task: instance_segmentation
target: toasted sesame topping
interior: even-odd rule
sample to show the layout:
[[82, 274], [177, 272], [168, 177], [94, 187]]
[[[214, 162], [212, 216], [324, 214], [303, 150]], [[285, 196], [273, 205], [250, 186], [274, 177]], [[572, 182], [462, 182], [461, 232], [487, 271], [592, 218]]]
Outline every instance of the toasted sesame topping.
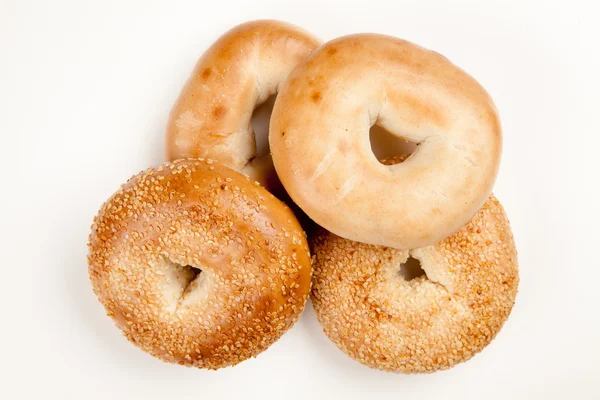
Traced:
[[[519, 280], [517, 262], [517, 254], [508, 220], [502, 207], [495, 197], [491, 196], [470, 222], [453, 235], [435, 245], [408, 251], [364, 244], [344, 239], [323, 230], [311, 237], [310, 242], [313, 253], [313, 279], [312, 300], [318, 318], [327, 336], [347, 355], [368, 366], [388, 371], [408, 373], [422, 373], [445, 369], [470, 358], [490, 343], [508, 317], [515, 300]], [[419, 260], [426, 275], [407, 281], [399, 273], [400, 267], [410, 256]]]
[[178, 160], [146, 170], [133, 177], [103, 205], [93, 223], [90, 236], [88, 261], [90, 278], [95, 292], [110, 316], [128, 339], [143, 350], [166, 361], [183, 365], [214, 369], [236, 364], [263, 351], [293, 325], [304, 307], [310, 287], [310, 257], [304, 233], [290, 210], [263, 188], [254, 184], [243, 175], [210, 160]]

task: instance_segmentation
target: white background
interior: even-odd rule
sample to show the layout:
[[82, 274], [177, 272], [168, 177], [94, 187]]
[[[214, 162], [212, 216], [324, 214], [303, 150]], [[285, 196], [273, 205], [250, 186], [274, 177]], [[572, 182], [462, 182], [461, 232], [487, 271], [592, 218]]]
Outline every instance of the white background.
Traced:
[[[598, 21], [593, 1], [502, 0], [498, 1], [310, 1], [164, 1], [51, 1], [0, 0], [0, 207], [1, 279], [0, 297], [0, 398], [113, 399], [283, 399], [435, 399], [600, 399], [598, 376], [600, 369], [600, 210], [600, 162]], [[473, 75], [490, 91], [501, 113], [505, 137], [504, 157], [495, 191], [509, 213], [519, 250], [521, 285], [514, 312], [494, 342], [475, 358], [450, 370], [423, 376], [397, 375], [369, 369], [347, 358], [324, 336], [309, 305], [296, 326], [260, 357], [214, 373], [164, 364], [130, 345], [104, 314], [91, 289], [87, 275], [86, 244], [90, 223], [101, 203], [131, 175], [163, 160], [163, 134], [169, 110], [198, 57], [220, 34], [236, 24], [255, 18], [277, 18], [301, 25], [326, 40], [348, 33], [371, 31], [402, 37], [442, 53]]]

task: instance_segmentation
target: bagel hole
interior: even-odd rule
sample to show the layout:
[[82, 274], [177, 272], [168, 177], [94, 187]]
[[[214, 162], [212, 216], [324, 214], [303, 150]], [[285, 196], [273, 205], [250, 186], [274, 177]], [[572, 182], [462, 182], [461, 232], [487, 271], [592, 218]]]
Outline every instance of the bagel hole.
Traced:
[[407, 158], [417, 147], [418, 143], [410, 141], [399, 136], [393, 134], [378, 124], [374, 124], [370, 129], [369, 135], [372, 152], [378, 160], [389, 159], [396, 157], [400, 157]]
[[260, 157], [269, 153], [269, 147], [268, 136], [270, 120], [276, 96], [276, 94], [271, 96], [263, 103], [257, 106], [254, 110], [251, 119], [251, 125], [255, 135], [256, 147], [256, 157]]
[[184, 270], [183, 271], [185, 278], [182, 294], [182, 298], [188, 293], [195, 287], [194, 283], [199, 276], [202, 272], [201, 268], [194, 267], [190, 265], [180, 267]]
[[399, 271], [399, 275], [406, 281], [410, 281], [419, 277], [424, 276], [426, 277], [426, 273], [422, 268], [419, 260], [411, 256], [410, 255], [405, 262], [400, 265]]

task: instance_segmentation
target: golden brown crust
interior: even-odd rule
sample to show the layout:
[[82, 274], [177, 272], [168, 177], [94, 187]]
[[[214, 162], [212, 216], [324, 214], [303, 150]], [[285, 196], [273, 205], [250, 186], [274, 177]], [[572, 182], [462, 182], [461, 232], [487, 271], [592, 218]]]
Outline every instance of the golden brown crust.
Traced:
[[[360, 34], [339, 38], [324, 44], [293, 70], [284, 83], [276, 100], [271, 120], [269, 139], [275, 167], [283, 185], [292, 198], [315, 222], [338, 235], [352, 240], [404, 249], [420, 247], [435, 243], [452, 234], [469, 221], [489, 196], [499, 167], [502, 145], [500, 123], [494, 104], [488, 94], [474, 79], [440, 55], [403, 40], [382, 35]], [[391, 133], [420, 144], [408, 160], [400, 166], [387, 167], [380, 164], [373, 153], [369, 141], [369, 127], [376, 122]]]
[[305, 235], [290, 209], [257, 184], [239, 173], [210, 160], [182, 160], [147, 169], [131, 179], [103, 205], [94, 221], [90, 237], [88, 258], [90, 278], [95, 292], [111, 317], [129, 340], [145, 351], [168, 362], [213, 369], [236, 364], [261, 352], [279, 338], [297, 319], [305, 304], [310, 287], [311, 267]]
[[[313, 278], [312, 301], [318, 318], [327, 336], [346, 354], [367, 366], [388, 371], [407, 373], [423, 373], [449, 368], [470, 358], [490, 343], [508, 317], [513, 306], [519, 281], [516, 250], [508, 220], [500, 203], [492, 195], [470, 222], [456, 233], [435, 245], [407, 251], [349, 241], [324, 230], [310, 238], [313, 255]], [[416, 258], [427, 275], [407, 281], [399, 273], [400, 266], [410, 256]]]
[[171, 112], [167, 128], [166, 146], [168, 159], [208, 157], [252, 177], [262, 184], [272, 183], [274, 188], [280, 185], [273, 168], [260, 168], [266, 163], [258, 159], [251, 163], [256, 153], [256, 145], [251, 123], [253, 110], [278, 91], [280, 85], [292, 69], [309, 55], [321, 42], [301, 28], [282, 22], [271, 20], [258, 20], [236, 26], [218, 39], [200, 58]]

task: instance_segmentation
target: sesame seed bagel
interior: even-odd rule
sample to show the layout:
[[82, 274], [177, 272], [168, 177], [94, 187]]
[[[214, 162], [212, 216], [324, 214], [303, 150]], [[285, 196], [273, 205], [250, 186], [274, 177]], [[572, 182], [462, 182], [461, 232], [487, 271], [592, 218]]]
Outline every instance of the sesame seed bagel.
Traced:
[[239, 25], [224, 34], [201, 56], [185, 86], [182, 90], [171, 112], [167, 128], [166, 147], [168, 159], [207, 157], [218, 161], [257, 180], [271, 191], [283, 191], [274, 169], [270, 154], [256, 157], [256, 142], [251, 120], [254, 109], [278, 92], [280, 86], [291, 70], [320, 44], [319, 40], [301, 28], [280, 21], [270, 20], [256, 20]]
[[[499, 201], [492, 195], [470, 222], [456, 233], [437, 244], [412, 250], [402, 250], [350, 241], [323, 230], [310, 238], [313, 255], [313, 279], [312, 300], [317, 317], [328, 337], [347, 355], [369, 367], [400, 373], [426, 373], [448, 368], [469, 359], [492, 341], [508, 317], [514, 303], [518, 284], [517, 254], [508, 220]], [[401, 266], [410, 257], [418, 260], [426, 274], [407, 281], [400, 273]]]
[[236, 364], [265, 350], [295, 323], [304, 307], [310, 288], [311, 269], [309, 251], [304, 233], [290, 209], [259, 185], [241, 174], [210, 160], [192, 159], [173, 162], [150, 168], [133, 177], [103, 205], [94, 221], [89, 241], [89, 272], [94, 291], [110, 316], [128, 339], [143, 350], [165, 361], [195, 367], [215, 369]]
[[[322, 45], [292, 71], [282, 86], [275, 103], [270, 125], [269, 139], [274, 164], [281, 181], [293, 200], [314, 221], [335, 234], [352, 240], [404, 249], [416, 248], [436, 243], [455, 232], [469, 221], [490, 195], [499, 168], [502, 146], [501, 127], [495, 106], [489, 95], [477, 81], [439, 54], [403, 40], [377, 34], [357, 34], [336, 39]], [[372, 152], [368, 131], [375, 123], [395, 135], [419, 144], [409, 159], [401, 165], [383, 166]]]

